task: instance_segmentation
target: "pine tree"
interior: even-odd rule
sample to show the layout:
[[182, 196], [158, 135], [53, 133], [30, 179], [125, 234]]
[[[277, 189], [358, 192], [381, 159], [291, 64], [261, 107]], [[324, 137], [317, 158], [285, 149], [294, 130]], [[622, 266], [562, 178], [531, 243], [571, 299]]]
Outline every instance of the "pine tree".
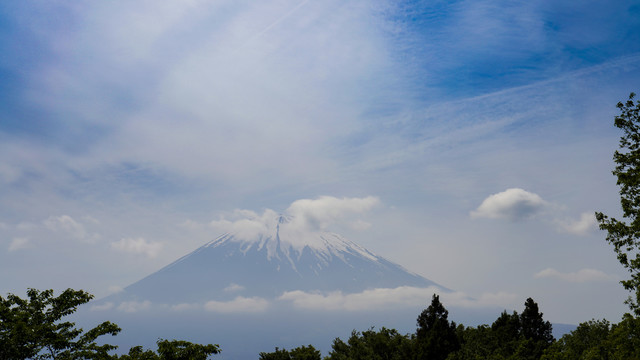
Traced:
[[418, 359], [443, 360], [447, 358], [448, 354], [457, 350], [461, 347], [456, 331], [456, 326], [455, 322], [449, 322], [448, 317], [448, 312], [439, 301], [439, 296], [434, 294], [431, 305], [420, 314], [417, 320], [416, 344], [417, 348]]

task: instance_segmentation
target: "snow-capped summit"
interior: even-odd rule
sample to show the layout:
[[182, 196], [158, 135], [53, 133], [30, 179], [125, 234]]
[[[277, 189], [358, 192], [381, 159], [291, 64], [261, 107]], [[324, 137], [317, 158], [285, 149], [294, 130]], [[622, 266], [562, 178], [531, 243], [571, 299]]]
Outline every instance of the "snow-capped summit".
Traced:
[[422, 287], [435, 286], [441, 287], [433, 282], [379, 256], [337, 234], [324, 231], [311, 231], [306, 219], [280, 215], [260, 223], [252, 222], [237, 232], [224, 234], [160, 270], [129, 286], [118, 297], [137, 301], [146, 300], [165, 303], [181, 303], [231, 299], [237, 296], [257, 296], [271, 298], [277, 297], [287, 291], [329, 291], [358, 292], [369, 289], [408, 286]]
[[239, 243], [243, 253], [253, 248], [258, 251], [265, 249], [268, 260], [275, 259], [282, 260], [283, 255], [295, 271], [296, 265], [304, 252], [308, 251], [315, 255], [318, 261], [318, 268], [325, 266], [335, 257], [343, 261], [345, 253], [353, 253], [376, 262], [378, 257], [364, 248], [348, 240], [337, 234], [328, 232], [312, 232], [300, 227], [292, 217], [281, 215], [277, 220], [274, 227], [262, 233], [258, 233], [251, 240], [229, 234], [225, 234], [205, 245], [204, 247], [218, 247], [227, 242], [235, 242]]

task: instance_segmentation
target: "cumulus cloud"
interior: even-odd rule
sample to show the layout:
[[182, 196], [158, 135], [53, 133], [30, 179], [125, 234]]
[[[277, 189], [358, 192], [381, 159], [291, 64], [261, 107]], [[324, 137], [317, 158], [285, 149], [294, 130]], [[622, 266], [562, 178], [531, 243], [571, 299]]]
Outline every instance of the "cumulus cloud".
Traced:
[[[328, 196], [322, 196], [316, 199], [303, 199], [294, 201], [284, 213], [290, 220], [286, 226], [290, 231], [307, 232], [324, 231], [331, 225], [343, 225], [355, 230], [365, 230], [371, 225], [363, 220], [356, 217], [370, 210], [381, 202], [377, 197], [371, 196], [360, 198], [339, 198]], [[261, 214], [248, 210], [236, 210], [230, 214], [226, 214], [218, 220], [211, 221], [210, 226], [223, 232], [233, 233], [235, 238], [242, 240], [253, 240], [262, 235], [272, 233], [278, 224], [279, 213], [271, 209], [267, 209]], [[183, 226], [194, 227], [195, 222], [189, 221]]]
[[597, 229], [597, 221], [593, 212], [588, 213], [582, 213], [578, 220], [557, 220], [556, 222], [558, 226], [560, 231], [576, 235], [585, 235]]
[[213, 312], [224, 313], [232, 313], [241, 312], [245, 313], [250, 312], [262, 312], [266, 310], [269, 304], [267, 300], [259, 297], [253, 297], [249, 298], [238, 296], [234, 300], [225, 302], [221, 301], [210, 301], [204, 304], [205, 310]]
[[118, 305], [117, 310], [124, 312], [131, 313], [132, 313], [149, 310], [151, 307], [151, 302], [147, 300], [143, 301], [127, 301], [123, 302]]
[[514, 302], [516, 295], [503, 292], [493, 294], [489, 293], [482, 294], [480, 298], [474, 299], [461, 292], [443, 292], [441, 288], [433, 287], [421, 288], [415, 287], [404, 286], [395, 288], [379, 288], [367, 290], [359, 293], [346, 294], [340, 291], [327, 293], [313, 292], [307, 292], [298, 290], [285, 292], [278, 299], [282, 301], [289, 301], [297, 308], [313, 310], [334, 310], [357, 311], [383, 309], [393, 306], [421, 306], [434, 294], [440, 295], [442, 301], [448, 305], [466, 307], [508, 306]]
[[491, 195], [484, 200], [478, 208], [470, 213], [472, 218], [504, 218], [512, 220], [522, 220], [536, 216], [547, 208], [550, 205], [538, 195], [519, 188], [511, 188], [502, 192]]
[[347, 224], [355, 229], [360, 228], [366, 228], [367, 224], [361, 220], [355, 220], [349, 221], [348, 216], [367, 212], [380, 203], [380, 201], [377, 197], [369, 196], [362, 198], [338, 198], [330, 196], [322, 196], [316, 199], [302, 199], [293, 202], [285, 212], [293, 217], [292, 225], [313, 231], [320, 231], [324, 230], [331, 224], [347, 219]]
[[158, 242], [152, 242], [148, 241], [143, 238], [124, 238], [119, 241], [111, 243], [111, 247], [116, 250], [129, 253], [136, 254], [141, 254], [145, 255], [150, 258], [155, 258], [163, 248], [163, 244]]
[[552, 268], [548, 268], [534, 274], [534, 278], [552, 278], [557, 279], [562, 281], [579, 283], [601, 281], [605, 281], [612, 280], [613, 277], [599, 270], [586, 268], [575, 272], [564, 273]]
[[233, 233], [236, 238], [242, 240], [252, 240], [263, 234], [269, 233], [271, 229], [275, 228], [277, 222], [278, 214], [271, 209], [267, 209], [261, 214], [248, 210], [236, 210], [225, 218], [218, 220], [214, 220], [209, 224], [214, 228], [224, 232]]

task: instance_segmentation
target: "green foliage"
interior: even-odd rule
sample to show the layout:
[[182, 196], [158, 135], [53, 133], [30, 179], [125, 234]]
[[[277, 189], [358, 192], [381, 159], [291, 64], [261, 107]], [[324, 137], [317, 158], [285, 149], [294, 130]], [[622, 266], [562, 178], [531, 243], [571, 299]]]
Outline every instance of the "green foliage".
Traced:
[[623, 217], [628, 221], [621, 221], [607, 216], [600, 212], [595, 213], [601, 229], [607, 231], [607, 241], [614, 246], [614, 250], [620, 263], [631, 273], [631, 279], [620, 281], [624, 288], [633, 294], [625, 301], [636, 316], [640, 316], [640, 180], [640, 101], [634, 102], [635, 93], [631, 93], [628, 100], [624, 103], [620, 102], [616, 105], [620, 110], [620, 115], [616, 116], [614, 125], [623, 131], [619, 144], [620, 149], [614, 153], [613, 159], [616, 164], [613, 174], [617, 177], [617, 184], [620, 188], [620, 200], [623, 213]]
[[270, 353], [262, 352], [259, 355], [259, 359], [262, 360], [290, 360], [291, 358], [289, 351], [285, 349], [280, 349], [276, 347], [274, 352]]
[[321, 360], [321, 355], [320, 351], [315, 349], [311, 344], [307, 346], [301, 346], [296, 348], [289, 351], [285, 349], [280, 349], [276, 347], [274, 352], [270, 353], [262, 352], [258, 355], [260, 360]]
[[629, 314], [625, 314], [621, 323], [611, 325], [607, 320], [593, 320], [580, 324], [574, 331], [565, 335], [548, 349], [541, 359], [546, 360], [640, 360], [640, 319], [634, 317]]
[[53, 297], [53, 290], [38, 291], [30, 288], [27, 292], [28, 299], [24, 299], [9, 293], [6, 298], [0, 297], [0, 359], [5, 360], [44, 359], [67, 360], [117, 360], [206, 360], [209, 356], [220, 352], [218, 345], [201, 345], [179, 340], [159, 340], [157, 353], [138, 346], [131, 348], [128, 355], [119, 356], [108, 354], [117, 347], [107, 344], [99, 345], [95, 342], [100, 336], [108, 334], [117, 335], [121, 329], [111, 322], [104, 322], [86, 332], [75, 327], [75, 323], [61, 320], [65, 317], [74, 313], [79, 305], [85, 304], [93, 298], [92, 294], [79, 290], [67, 289], [57, 297]]
[[590, 320], [590, 321], [582, 323], [572, 332], [563, 336], [548, 349], [542, 359], [549, 360], [553, 359], [558, 360], [589, 359], [609, 359], [610, 350], [607, 339], [610, 334], [610, 323], [605, 320]]
[[630, 314], [625, 314], [621, 322], [612, 326], [611, 332], [608, 340], [608, 344], [613, 355], [611, 359], [619, 359], [640, 360], [640, 318], [631, 316]]
[[53, 297], [53, 290], [40, 291], [30, 288], [27, 292], [28, 299], [24, 299], [9, 293], [6, 298], [0, 297], [0, 354], [0, 358], [5, 360], [24, 359], [104, 359], [109, 357], [108, 352], [117, 347], [108, 344], [98, 345], [95, 341], [98, 337], [108, 334], [115, 335], [121, 330], [118, 326], [109, 322], [105, 322], [86, 332], [76, 327], [74, 322], [62, 321], [62, 318], [75, 312], [77, 307], [91, 300], [93, 296], [86, 292], [67, 289], [57, 297]]
[[553, 340], [550, 323], [544, 321], [537, 304], [529, 297], [525, 303], [525, 308], [521, 316], [516, 312], [510, 314], [505, 311], [497, 318], [491, 326], [482, 325], [476, 328], [459, 326], [457, 331], [461, 344], [460, 349], [450, 354], [447, 360], [480, 359], [532, 359], [540, 359], [545, 350], [550, 346]]
[[448, 312], [439, 301], [439, 296], [434, 294], [431, 305], [420, 314], [417, 320], [416, 343], [417, 359], [442, 360], [447, 358], [448, 354], [459, 349], [460, 345], [456, 329], [456, 323], [448, 321]]
[[210, 344], [206, 345], [196, 344], [187, 341], [177, 340], [166, 340], [160, 339], [157, 343], [158, 348], [157, 353], [150, 350], [145, 350], [140, 346], [132, 347], [128, 354], [113, 358], [115, 359], [124, 360], [204, 360], [208, 359], [210, 355], [220, 353], [219, 346]]
[[338, 338], [334, 340], [331, 351], [326, 359], [335, 360], [398, 360], [411, 359], [413, 356], [413, 338], [408, 335], [401, 335], [394, 329], [388, 329], [383, 327], [377, 332], [372, 328], [361, 333], [354, 330], [346, 343]]
[[543, 314], [539, 311], [538, 304], [534, 302], [530, 297], [525, 301], [525, 308], [520, 316], [521, 334], [525, 341], [521, 341], [518, 348], [515, 353], [518, 359], [539, 359], [545, 350], [550, 346], [554, 339], [552, 333], [552, 326], [550, 322], [543, 320]]
[[472, 327], [465, 328], [463, 325], [459, 325], [456, 331], [461, 344], [460, 349], [448, 355], [447, 360], [476, 360], [492, 358], [498, 358], [500, 357], [493, 356], [496, 348], [494, 338], [494, 333], [491, 327], [485, 325], [481, 325], [476, 328]]

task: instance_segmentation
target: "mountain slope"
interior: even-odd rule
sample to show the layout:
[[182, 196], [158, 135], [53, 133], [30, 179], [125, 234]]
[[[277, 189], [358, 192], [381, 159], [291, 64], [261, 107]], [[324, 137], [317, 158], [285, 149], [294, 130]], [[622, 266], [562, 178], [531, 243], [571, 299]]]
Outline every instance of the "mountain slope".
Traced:
[[201, 302], [212, 300], [224, 301], [240, 296], [256, 296], [266, 298], [276, 298], [286, 291], [340, 291], [350, 293], [376, 288], [393, 288], [401, 286], [413, 286], [418, 287], [437, 286], [446, 289], [423, 277], [409, 272], [400, 266], [374, 254], [362, 247], [334, 233], [303, 231], [295, 219], [280, 216], [261, 230], [247, 234], [224, 234], [160, 270], [129, 286], [115, 297], [119, 300], [150, 301], [156, 303], [172, 304]]

